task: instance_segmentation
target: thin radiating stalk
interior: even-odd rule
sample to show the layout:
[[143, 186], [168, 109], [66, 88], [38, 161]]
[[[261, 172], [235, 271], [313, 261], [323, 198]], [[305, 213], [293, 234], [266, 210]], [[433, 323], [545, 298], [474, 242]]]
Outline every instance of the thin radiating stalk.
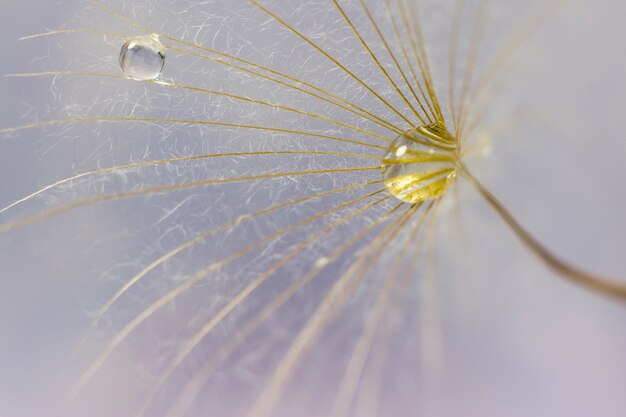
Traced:
[[[203, 386], [207, 382], [218, 365], [228, 358], [236, 348], [244, 341], [266, 320], [314, 278], [329, 264], [333, 262], [348, 250], [363, 239], [379, 226], [389, 219], [394, 213], [402, 207], [405, 203], [400, 203], [387, 213], [379, 217], [371, 224], [347, 241], [330, 255], [327, 265], [316, 265], [280, 294], [258, 314], [251, 320], [241, 327], [235, 338], [221, 347], [211, 359], [203, 365], [202, 369], [188, 382], [174, 404], [168, 412], [167, 417], [180, 417], [185, 415], [199, 394]], [[404, 215], [398, 216], [378, 235], [370, 242], [356, 261], [369, 255], [383, 242], [390, 233], [395, 233], [404, 217], [408, 214], [408, 210]]]
[[491, 0], [482, 0], [478, 12], [478, 16], [474, 25], [470, 39], [470, 48], [465, 65], [465, 69], [461, 89], [458, 106], [457, 120], [454, 125], [458, 127], [461, 126], [461, 121], [464, 117], [466, 105], [468, 105], [467, 96], [474, 73], [487, 24], [486, 22], [491, 4]]
[[[272, 108], [278, 110], [286, 111], [326, 122], [342, 127], [347, 128], [366, 135], [388, 142], [392, 140], [391, 138], [328, 117], [296, 108], [262, 100], [255, 99], [244, 96], [187, 85], [156, 80], [151, 80], [139, 81], [131, 80], [134, 82], [142, 82], [167, 87], [192, 91], [226, 98], [234, 100]], [[47, 76], [70, 75], [129, 80], [127, 77], [119, 75], [91, 72], [69, 71], [55, 71], [49, 72], [23, 74], [12, 74], [9, 76], [18, 77], [24, 77]], [[0, 130], [0, 133], [15, 131], [10, 128], [8, 129]]]
[[409, 38], [409, 43], [413, 52], [414, 57], [417, 63], [423, 78], [432, 103], [437, 116], [437, 121], [444, 121], [444, 119], [439, 103], [431, 74], [427, 56], [424, 45], [424, 40], [420, 25], [420, 21], [414, 8], [413, 2], [410, 2], [413, 19], [409, 19], [410, 13], [406, 5], [404, 0], [397, 0], [405, 30], [405, 32]]
[[422, 124], [425, 124], [425, 120], [417, 111], [413, 106], [381, 63], [379, 59], [354, 25], [343, 9], [336, 0], [332, 0], [335, 6], [355, 35], [358, 39], [365, 50], [392, 86], [398, 95], [412, 111]]
[[85, 29], [79, 28], [77, 29], [67, 29], [53, 30], [41, 33], [38, 33], [18, 38], [18, 41], [23, 41], [52, 36], [63, 34], [86, 33], [95, 34], [118, 38], [124, 39], [125, 40], [130, 38], [128, 37], [117, 33], [94, 29]]
[[168, 46], [167, 49], [175, 51], [179, 53], [211, 61], [257, 77], [308, 95], [326, 103], [328, 103], [338, 108], [346, 111], [368, 121], [390, 130], [396, 134], [400, 132], [400, 130], [377, 120], [376, 118], [357, 110], [353, 109], [349, 106], [344, 105], [306, 89], [257, 72], [225, 61], [221, 59], [213, 58], [200, 54], [195, 53], [176, 47]]
[[360, 184], [332, 189], [328, 191], [314, 194], [310, 196], [299, 198], [275, 205], [257, 212], [245, 215], [227, 223], [209, 230], [190, 240], [176, 247], [152, 262], [126, 282], [104, 305], [93, 320], [88, 330], [76, 349], [74, 356], [80, 351], [103, 317], [124, 294], [148, 274], [171, 259], [182, 252], [191, 248], [222, 232], [227, 231], [260, 217], [283, 209], [293, 207], [314, 200], [328, 196], [342, 193], [374, 185], [381, 184], [383, 180], [379, 180]]
[[436, 120], [437, 116], [431, 104], [428, 96], [425, 92], [420, 81], [416, 71], [407, 51], [407, 48], [404, 43], [403, 38], [400, 33], [400, 29], [392, 9], [391, 0], [385, 0], [385, 6], [395, 37], [397, 43], [400, 47], [402, 54], [408, 66], [414, 81], [417, 86], [421, 96], [429, 109], [430, 115], [429, 120]]
[[284, 78], [294, 82], [298, 84], [303, 85], [328, 96], [366, 114], [384, 124], [390, 129], [398, 133], [403, 130], [386, 120], [367, 111], [353, 103], [308, 82], [288, 75], [270, 68], [236, 56], [208, 48], [153, 30], [118, 13], [95, 0], [90, 0], [90, 2], [119, 20], [133, 27], [149, 33], [155, 33], [162, 38], [176, 43], [207, 52], [233, 60]]
[[[357, 261], [340, 277], [309, 319], [274, 372], [268, 383], [252, 406], [246, 417], [267, 417], [271, 415], [282, 395], [287, 384], [306, 353], [310, 350], [312, 343], [317, 340], [335, 316], [358, 287], [365, 277], [366, 273], [354, 276], [364, 262], [369, 268], [383, 252], [381, 251], [373, 257], [360, 257], [361, 262]], [[389, 239], [394, 239], [419, 206], [413, 206], [403, 220], [396, 232], [391, 235]]]
[[180, 184], [159, 186], [106, 195], [78, 201], [11, 223], [0, 226], [0, 233], [4, 233], [19, 228], [24, 227], [78, 208], [105, 202], [151, 194], [158, 194], [173, 191], [195, 188], [205, 186], [277, 178], [293, 176], [312, 175], [328, 173], [342, 173], [362, 171], [379, 171], [381, 166], [377, 166], [333, 169], [326, 169], [303, 171], [299, 171], [254, 175], [234, 178], [218, 179], [190, 182]]
[[448, 64], [448, 103], [454, 130], [454, 136], [458, 138], [459, 130], [457, 124], [456, 111], [456, 107], [455, 103], [456, 99], [456, 85], [457, 63], [457, 57], [459, 46], [460, 31], [465, 3], [465, 0], [455, 0], [454, 13], [451, 28], [449, 53]]
[[[505, 65], [511, 56], [530, 35], [541, 26], [541, 24], [563, 4], [565, 0], [552, 0], [545, 3], [542, 7], [538, 9], [522, 22], [511, 36], [505, 45], [501, 47], [492, 60], [486, 65], [485, 69], [478, 79], [473, 89], [467, 96], [466, 103], [474, 103], [478, 102], [479, 98], [489, 87], [495, 80], [497, 75]], [[474, 119], [470, 124], [470, 132], [472, 132], [483, 117], [488, 106], [484, 106], [477, 114]], [[459, 138], [465, 137], [465, 127], [470, 115], [468, 114], [461, 122], [461, 126], [459, 126]]]
[[[381, 325], [380, 332], [376, 347], [372, 346], [372, 353], [368, 361], [369, 377], [363, 377], [355, 403], [354, 416], [365, 417], [379, 416], [379, 403], [385, 370], [385, 364], [394, 334], [399, 327], [401, 313], [406, 303], [409, 292], [409, 286], [419, 274], [417, 269], [420, 256], [409, 256], [407, 270], [401, 277], [400, 281], [393, 290], [393, 299]], [[412, 243], [413, 248], [428, 243], [433, 246], [435, 244], [424, 239], [425, 233], [421, 234], [422, 240], [418, 241], [419, 231], [414, 231], [414, 237]], [[434, 218], [436, 218], [441, 208], [442, 197], [435, 202], [432, 208]], [[428, 227], [434, 227], [434, 221], [429, 221]]]
[[420, 220], [415, 222], [407, 236], [402, 248], [394, 260], [392, 269], [388, 274], [381, 289], [367, 318], [362, 332], [356, 343], [346, 369], [340, 383], [331, 409], [330, 416], [335, 417], [342, 417], [348, 415], [368, 357], [382, 319], [387, 308], [394, 289], [404, 281], [407, 281], [410, 274], [405, 273], [402, 279], [398, 280], [404, 260], [411, 248], [411, 257], [416, 257], [419, 253], [416, 249], [415, 240], [423, 222], [434, 204], [432, 201]]
[[24, 130], [51, 126], [85, 122], [136, 122], [154, 124], [160, 123], [177, 125], [177, 124], [201, 126], [215, 126], [231, 128], [239, 128], [249, 130], [254, 130], [303, 136], [324, 139], [357, 145], [375, 149], [386, 150], [386, 147], [370, 143], [329, 135], [304, 131], [263, 126], [233, 123], [184, 119], [175, 119], [140, 117], [79, 117], [54, 120], [29, 124], [10, 128], [0, 129], [0, 134], [12, 133]]
[[410, 126], [413, 127], [417, 127], [415, 125], [371, 87], [339, 61], [326, 51], [285, 21], [254, 0], [247, 0], [251, 3], [258, 7], [262, 11], [271, 17], [275, 20], [315, 49], [331, 61], [338, 67], [355, 80], [390, 109]]
[[142, 167], [169, 164], [179, 162], [210, 159], [215, 158], [255, 156], [294, 155], [319, 155], [361, 158], [366, 159], [380, 159], [378, 156], [338, 152], [308, 151], [281, 151], [235, 152], [231, 153], [211, 154], [197, 155], [165, 159], [146, 161], [98, 169], [78, 174], [55, 182], [42, 188], [37, 191], [30, 194], [1, 209], [0, 214], [45, 192], [60, 186], [74, 181], [92, 176], [113, 172]]
[[163, 307], [194, 286], [207, 278], [212, 273], [230, 264], [248, 253], [282, 237], [299, 228], [340, 210], [382, 193], [385, 190], [380, 190], [339, 205], [296, 223], [269, 236], [248, 245], [229, 256], [199, 272], [160, 298], [145, 309], [118, 332], [106, 346], [73, 386], [71, 392], [72, 397], [76, 397], [102, 366], [113, 352], [135, 329]]
[[618, 299], [619, 301], [626, 302], [626, 283], [620, 282], [595, 275], [579, 269], [565, 262], [555, 255], [530, 234], [512, 215], [500, 201], [490, 192], [468, 171], [466, 167], [462, 166], [462, 174], [483, 198], [500, 216], [527, 248], [548, 266], [552, 270], [560, 276], [589, 290]]
[[[377, 33], [385, 48], [402, 78], [420, 107], [429, 123], [433, 123], [433, 120], [421, 101], [407, 77], [398, 60], [379, 26], [367, 5], [366, 5], [364, 0], [359, 0], [359, 1], [371, 24]], [[427, 123], [421, 118], [420, 116], [421, 123]]]
[[144, 415], [148, 408], [160, 389], [174, 372], [200, 343], [235, 309], [243, 302], [260, 286], [265, 282], [282, 267], [306, 250], [312, 247], [325, 235], [358, 216], [386, 201], [392, 196], [385, 196], [354, 211], [342, 217], [328, 226], [317, 232], [299, 244], [282, 257], [282, 259], [273, 265], [236, 295], [199, 330], [179, 351], [174, 358], [168, 365], [151, 389], [138, 414], [140, 416]]

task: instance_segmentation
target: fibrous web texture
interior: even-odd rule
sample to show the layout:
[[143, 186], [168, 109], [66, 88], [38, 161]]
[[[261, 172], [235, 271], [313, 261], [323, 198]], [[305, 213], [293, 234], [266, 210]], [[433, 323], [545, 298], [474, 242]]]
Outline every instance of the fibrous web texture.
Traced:
[[[273, 416], [562, 415], [620, 416], [626, 412], [623, 309], [556, 279], [531, 257], [472, 190], [460, 181], [428, 212], [430, 201], [414, 211], [390, 197], [381, 181], [380, 160], [398, 133], [297, 89], [254, 75], [250, 70], [311, 92], [300, 80], [337, 96], [404, 129], [419, 122], [365, 50], [331, 0], [259, 2], [341, 62], [391, 105], [387, 106], [341, 68], [249, 1], [113, 2], [104, 5], [151, 31], [132, 26], [91, 3], [66, 2], [36, 11], [10, 0], [1, 43], [6, 52], [2, 73], [69, 71], [73, 74], [3, 79], [1, 128], [68, 118], [90, 119], [6, 133], [0, 139], [0, 208], [57, 181], [95, 170], [104, 171], [65, 182], [1, 213], [0, 224], [6, 225], [76, 203], [76, 208], [0, 234], [0, 415], [120, 416], [143, 411], [145, 415], [240, 416], [266, 412]], [[493, 78], [491, 93], [468, 105], [467, 113], [486, 115], [468, 140], [468, 163], [541, 238], [565, 256], [598, 271], [620, 277], [626, 228], [620, 208], [624, 205], [623, 133], [624, 60], [615, 54], [624, 35], [622, 3], [582, 1], [549, 15], [541, 29], [519, 35], [525, 42], [514, 59]], [[453, 1], [419, 1], [420, 23], [445, 118], [450, 121], [448, 63], [452, 28], [458, 23], [457, 71], [451, 77], [460, 96], [482, 3], [469, 0], [457, 22]], [[158, 33], [168, 49], [160, 85], [123, 79], [117, 55], [125, 37]], [[473, 86], [534, 9], [516, 2], [492, 2], [471, 82]], [[412, 98], [358, 0], [338, 2], [406, 96]], [[410, 75], [383, 1], [365, 1], [406, 73]], [[102, 30], [110, 35], [82, 31], [16, 42], [20, 36], [62, 28]], [[300, 340], [309, 342], [290, 369], [284, 366]], [[288, 79], [207, 50], [245, 60], [293, 77]], [[391, 0], [393, 15], [402, 30], [402, 14]], [[288, 379], [276, 378], [276, 370], [289, 370]], [[411, 58], [410, 39], [401, 36]], [[258, 398], [273, 403], [269, 412]], [[119, 196], [95, 203], [99, 196]], [[182, 45], [162, 35], [184, 40]]]

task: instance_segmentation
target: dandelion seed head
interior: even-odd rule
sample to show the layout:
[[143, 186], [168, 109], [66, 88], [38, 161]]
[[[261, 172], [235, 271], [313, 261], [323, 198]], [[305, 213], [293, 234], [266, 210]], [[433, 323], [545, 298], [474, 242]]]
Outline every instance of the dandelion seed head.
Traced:
[[[3, 197], [8, 204], [58, 180], [63, 182], [2, 213], [0, 226], [77, 202], [90, 203], [2, 234], [2, 265], [11, 277], [4, 317], [17, 319], [6, 358], [29, 354], [28, 365], [8, 369], [7, 391], [0, 380], [0, 404], [15, 404], [16, 416], [41, 393], [32, 384], [48, 372], [50, 385], [59, 387], [59, 398], [89, 374], [64, 416], [134, 415], [149, 400], [144, 416], [244, 416], [259, 398], [274, 399], [272, 416], [466, 415], [554, 415], [550, 408], [579, 399], [590, 374], [598, 387], [615, 387], [616, 394], [594, 395], [585, 410], [620, 409], [623, 387], [621, 315], [558, 280], [532, 260], [461, 178], [457, 150], [436, 148], [428, 139], [455, 136], [446, 76], [456, 0], [402, 1], [419, 8], [424, 37], [442, 115], [438, 115], [413, 51], [414, 28], [406, 31], [398, 1], [365, 1], [419, 99], [423, 99], [402, 51], [403, 46], [429, 101], [421, 109], [358, 0], [337, 2], [424, 122], [420, 121], [373, 59], [331, 0], [261, 0], [257, 1], [346, 66], [390, 105], [371, 94], [366, 87], [249, 1], [222, 0], [107, 2], [107, 7], [147, 27], [136, 27], [95, 6], [54, 5], [78, 17], [36, 23], [26, 34], [62, 25], [107, 31], [67, 33], [31, 41], [23, 54], [41, 59], [17, 64], [10, 71], [71, 71], [48, 78], [9, 79], [8, 88], [33, 89], [27, 102], [37, 102], [23, 115], [7, 116], [2, 126], [73, 117], [71, 122], [37, 127], [2, 143]], [[566, 170], [568, 179], [596, 180], [587, 170], [563, 169], [562, 159], [576, 160], [567, 135], [560, 139], [542, 125], [562, 119], [549, 115], [542, 122], [536, 117], [515, 136], [510, 127], [492, 136], [502, 145], [470, 168], [497, 190], [517, 215], [534, 206], [534, 217], [523, 218], [546, 238], [563, 236], [570, 224], [586, 224], [587, 217], [569, 218], [573, 209], [561, 206], [566, 190], [549, 182]], [[167, 54], [167, 70], [140, 83], [123, 76], [118, 61], [120, 46], [137, 35], [157, 32]], [[472, 79], [478, 81], [494, 53], [529, 9], [527, 3], [496, 2]], [[538, 109], [537, 97], [552, 90], [555, 59], [546, 51], [533, 62], [538, 75], [527, 79], [525, 70], [513, 84], [528, 94], [527, 108]], [[472, 33], [482, 0], [468, 0], [460, 28], [455, 91], [459, 99], [475, 39]], [[509, 94], [500, 102], [488, 93], [482, 100], [469, 101], [465, 113], [479, 113], [484, 102], [493, 123], [518, 110]], [[569, 252], [620, 270], [614, 246], [600, 241], [596, 249]], [[279, 393], [265, 392], [278, 368], [281, 375], [290, 374]], [[128, 329], [128, 333], [96, 369], [93, 365], [110, 342]], [[484, 156], [480, 125], [464, 142]], [[138, 321], [157, 301], [192, 281], [192, 285]], [[556, 60], [571, 64], [567, 75], [577, 80], [581, 49], [573, 57]], [[572, 33], [574, 45], [583, 37], [579, 28], [561, 23], [554, 30]], [[450, 173], [431, 189], [424, 175], [442, 170]], [[50, 414], [60, 401], [42, 401], [34, 415]], [[602, 204], [603, 186], [593, 183], [593, 204]], [[304, 330], [308, 335], [299, 351], [291, 348]], [[606, 125], [589, 130], [588, 137], [604, 136]], [[395, 17], [402, 42], [397, 41], [389, 16]], [[602, 38], [596, 22], [584, 33]], [[534, 194], [544, 186], [550, 203]], [[563, 388], [562, 381], [580, 381], [580, 386]], [[289, 367], [281, 366], [286, 357], [299, 359]], [[21, 395], [1, 401], [15, 387]], [[542, 37], [540, 48], [550, 43], [553, 35]], [[100, 199], [135, 192], [131, 198]], [[611, 140], [602, 149], [620, 149]], [[553, 333], [565, 324], [573, 331]], [[128, 288], [111, 303], [112, 297], [128, 284]], [[322, 330], [308, 325], [313, 316]], [[597, 230], [582, 245], [603, 234]], [[604, 53], [593, 47], [598, 63]], [[435, 123], [446, 120], [446, 133]], [[511, 158], [500, 162], [504, 148]], [[518, 156], [522, 142], [528, 151]]]

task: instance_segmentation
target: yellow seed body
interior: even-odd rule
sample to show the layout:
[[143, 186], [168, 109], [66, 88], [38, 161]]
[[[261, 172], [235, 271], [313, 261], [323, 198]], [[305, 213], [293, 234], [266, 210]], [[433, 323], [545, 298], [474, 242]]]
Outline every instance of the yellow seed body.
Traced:
[[456, 176], [457, 160], [457, 141], [440, 122], [413, 129], [402, 134], [391, 144], [382, 162], [382, 174], [386, 187], [395, 197], [404, 202], [411, 203], [417, 203], [436, 198], [443, 194]]

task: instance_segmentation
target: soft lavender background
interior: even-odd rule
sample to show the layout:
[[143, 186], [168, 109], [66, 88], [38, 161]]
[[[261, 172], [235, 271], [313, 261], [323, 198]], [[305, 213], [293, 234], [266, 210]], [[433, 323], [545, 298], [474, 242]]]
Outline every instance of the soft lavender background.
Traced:
[[[388, 377], [381, 415], [508, 416], [622, 416], [626, 414], [626, 310], [619, 304], [588, 293], [556, 278], [528, 253], [481, 200], [464, 186], [461, 190], [462, 230], [456, 227], [453, 207], [442, 215], [437, 298], [440, 320], [430, 335], [443, 344], [442, 368], [422, 369], [412, 346], [422, 346], [429, 331], [405, 325], [406, 344], [397, 346], [389, 367], [399, 375]], [[626, 64], [623, 54], [625, 3], [618, 1], [571, 1], [524, 44], [513, 64], [481, 134], [493, 136], [491, 154], [470, 159], [476, 174], [543, 243], [577, 265], [610, 276], [624, 278], [626, 231], [623, 208], [626, 204], [625, 132]], [[203, 228], [244, 213], [237, 197], [208, 192], [193, 205], [160, 223], [159, 219], [183, 199], [157, 199], [84, 210], [0, 236], [0, 417], [50, 416], [69, 383], [116, 330], [163, 288], [156, 283], [140, 287], [116, 309], [77, 365], [67, 365], [68, 358], [93, 314], [128, 275], [187, 236], [199, 220], [189, 216], [204, 206]], [[171, 155], [193, 148], [194, 131], [123, 127], [115, 126], [25, 131], [0, 140], [0, 207], [50, 182], [78, 172], [140, 158], [147, 151]], [[144, 94], [142, 88], [117, 83], [112, 89], [94, 79], [60, 79], [51, 86], [51, 78], [18, 80], [3, 77], [0, 128], [75, 114], [131, 113], [134, 102], [171, 117], [201, 117], [227, 119], [276, 117], [242, 111], [227, 103], [221, 108], [178, 94]], [[122, 31], [123, 26], [79, 1], [27, 3], [4, 0], [0, 21], [2, 27], [0, 73], [8, 73], [83, 67], [115, 73], [116, 39], [105, 45], [100, 38], [80, 35], [17, 43], [17, 37], [60, 27], [91, 27]], [[77, 415], [103, 416], [126, 415], [155, 372], [151, 367], [186, 335], [179, 327], [194, 319], [207, 299], [190, 297], [188, 309], [179, 304], [126, 344], [87, 394]], [[219, 15], [230, 15], [222, 30], [261, 44], [246, 51], [256, 58], [265, 56], [270, 46], [277, 56], [271, 61], [305, 76], [325, 78], [322, 61], [314, 57], [306, 66], [290, 64], [310, 53], [306, 47], [295, 47], [291, 36], [257, 33], [255, 22], [236, 24], [234, 2], [220, 2], [216, 8], [181, 1], [155, 7], [151, 14], [141, 14], [142, 2], [125, 3], [152, 24], [193, 40], [197, 26], [219, 27]], [[74, 196], [123, 188], [128, 183], [155, 184], [155, 172], [149, 171], [138, 177], [119, 178], [66, 190], [4, 215], [2, 223]], [[191, 61], [177, 61], [168, 55], [167, 78], [190, 74], [186, 83], [246, 90], [251, 84], [238, 84], [217, 72], [209, 74]], [[245, 395], [226, 376], [218, 397], [199, 405], [194, 415], [227, 415]], [[305, 405], [329, 394], [325, 388], [302, 378], [283, 408], [299, 417], [313, 415]], [[488, 47], [507, 33], [527, 7], [512, 1], [497, 3], [499, 22], [488, 33]], [[197, 251], [161, 272], [174, 281], [208, 263], [203, 253]], [[312, 30], [324, 27], [326, 7], [313, 7]], [[207, 145], [212, 152], [235, 148], [236, 133], [223, 132], [223, 148]], [[425, 310], [411, 297], [407, 313], [421, 316]], [[162, 181], [177, 175], [199, 176], [192, 166], [188, 171], [163, 173]], [[276, 2], [276, 10], [294, 11], [296, 0]], [[339, 376], [331, 366], [318, 373], [331, 381]], [[254, 169], [240, 162], [231, 173], [242, 175]], [[170, 242], [161, 235], [183, 223]], [[445, 6], [432, 15], [447, 24]], [[199, 42], [213, 41], [212, 33], [202, 33]], [[349, 50], [340, 35], [333, 41]], [[280, 102], [281, 92], [272, 92], [271, 98]], [[177, 145], [169, 147], [165, 139], [173, 137]], [[296, 329], [282, 322], [286, 334]], [[240, 15], [258, 17], [245, 8]], [[293, 193], [307, 191], [306, 183]], [[120, 10], [120, 0], [109, 3]], [[307, 20], [296, 15], [301, 27]], [[221, 248], [211, 248], [216, 258]], [[340, 92], [350, 85], [339, 83]], [[232, 214], [218, 208], [234, 208]]]

